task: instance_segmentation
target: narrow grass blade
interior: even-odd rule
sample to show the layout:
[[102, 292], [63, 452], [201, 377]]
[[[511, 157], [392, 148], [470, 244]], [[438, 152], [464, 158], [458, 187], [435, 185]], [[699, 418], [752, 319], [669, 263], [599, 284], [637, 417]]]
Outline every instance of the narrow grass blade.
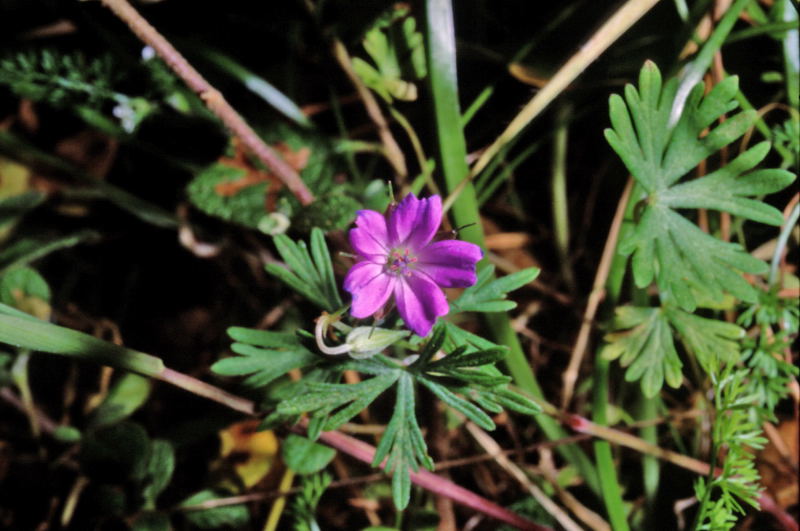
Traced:
[[283, 115], [304, 127], [312, 127], [313, 124], [297, 105], [289, 98], [274, 86], [242, 65], [226, 55], [206, 47], [200, 53], [215, 65], [242, 83], [249, 90], [258, 96]]
[[[426, 30], [429, 79], [431, 86], [441, 168], [447, 190], [452, 193], [467, 176], [466, 145], [460, 123], [460, 116], [456, 72], [455, 43], [452, 8], [450, 0], [428, 0], [426, 7], [427, 26]], [[507, 313], [486, 314], [486, 324], [496, 342], [509, 347], [509, 354], [504, 362], [518, 387], [536, 398], [543, 399], [543, 393], [535, 378], [516, 334], [512, 328]], [[471, 183], [466, 183], [461, 194], [452, 206], [451, 212], [455, 226], [476, 224], [460, 232], [463, 239], [485, 248], [484, 238], [475, 191]], [[599, 491], [596, 473], [587, 456], [578, 448], [570, 445], [558, 447], [563, 455], [579, 468], [588, 485], [595, 491]], [[544, 415], [540, 415], [535, 418], [549, 439], [556, 439], [566, 436], [556, 421]], [[480, 269], [488, 265], [486, 260], [478, 264]]]
[[0, 342], [31, 350], [63, 355], [126, 370], [153, 377], [158, 375], [165, 369], [162, 360], [156, 357], [104, 341], [84, 333], [51, 324], [29, 316], [6, 305], [0, 303]]

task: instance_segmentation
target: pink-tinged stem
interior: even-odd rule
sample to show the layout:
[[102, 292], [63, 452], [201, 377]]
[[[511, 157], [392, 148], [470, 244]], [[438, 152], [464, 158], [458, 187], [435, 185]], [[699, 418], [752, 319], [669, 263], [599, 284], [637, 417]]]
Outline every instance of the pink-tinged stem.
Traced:
[[[540, 531], [553, 531], [548, 528], [534, 523], [450, 481], [425, 470], [417, 472], [411, 472], [411, 481], [417, 485], [429, 491], [446, 497], [456, 502], [523, 530]], [[375, 452], [375, 447], [337, 431], [321, 432], [320, 441], [363, 462], [371, 463]]]
[[[552, 531], [548, 528], [540, 526], [472, 492], [430, 472], [423, 470], [417, 473], [411, 472], [411, 481], [424, 489], [449, 498], [456, 502], [523, 530], [538, 531]], [[216, 402], [250, 416], [257, 414], [254, 402], [234, 395], [217, 387], [190, 376], [165, 367], [155, 378]], [[320, 436], [320, 441], [348, 455], [371, 465], [375, 452], [375, 447], [340, 432], [323, 432]], [[305, 429], [306, 422], [301, 422], [301, 427]]]
[[183, 389], [191, 393], [211, 400], [226, 406], [231, 409], [245, 414], [251, 416], [256, 414], [256, 408], [254, 402], [234, 395], [224, 390], [185, 374], [166, 367], [152, 377]]
[[210, 110], [240, 139], [247, 149], [271, 170], [289, 189], [304, 206], [313, 202], [313, 196], [295, 170], [264, 142], [230, 104], [225, 99], [222, 94], [211, 85], [164, 37], [125, 0], [100, 0], [103, 4], [128, 25], [134, 34], [153, 49], [165, 62], [205, 103]]

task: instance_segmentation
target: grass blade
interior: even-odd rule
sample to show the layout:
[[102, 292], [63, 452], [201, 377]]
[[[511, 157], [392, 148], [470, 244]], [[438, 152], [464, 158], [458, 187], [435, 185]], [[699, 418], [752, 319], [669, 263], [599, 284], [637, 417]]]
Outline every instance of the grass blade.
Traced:
[[[456, 125], [460, 123], [460, 115], [456, 74], [455, 41], [452, 6], [449, 0], [427, 0], [426, 7], [427, 26], [426, 30], [429, 80], [432, 92], [439, 153], [446, 188], [451, 194], [467, 176], [466, 147], [462, 129]], [[505, 363], [517, 386], [536, 398], [543, 399], [544, 395], [535, 378], [516, 334], [511, 327], [509, 316], [505, 313], [492, 313], [485, 316], [487, 325], [496, 343], [510, 347]], [[462, 238], [485, 248], [484, 236], [480, 222], [478, 205], [474, 187], [467, 181], [460, 195], [451, 208], [454, 225], [463, 226], [472, 223], [476, 224], [461, 231]], [[599, 492], [596, 473], [592, 464], [584, 453], [574, 445], [559, 446], [559, 451], [581, 470], [583, 476], [594, 491]], [[555, 420], [540, 414], [535, 418], [549, 439], [558, 439], [566, 435]], [[479, 270], [488, 265], [485, 260], [479, 263]]]
[[134, 372], [151, 377], [159, 375], [165, 369], [162, 360], [153, 356], [104, 341], [84, 333], [51, 324], [29, 316], [6, 305], [0, 303], [0, 342], [32, 350], [68, 356]]

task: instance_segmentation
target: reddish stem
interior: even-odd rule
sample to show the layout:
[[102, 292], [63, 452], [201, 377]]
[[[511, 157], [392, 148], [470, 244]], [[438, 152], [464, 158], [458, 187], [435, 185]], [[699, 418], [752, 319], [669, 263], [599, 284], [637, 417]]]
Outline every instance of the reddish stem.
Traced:
[[[426, 470], [421, 470], [417, 472], [411, 472], [411, 481], [417, 485], [431, 492], [448, 498], [456, 502], [523, 530], [540, 531], [552, 531], [548, 528], [538, 525], [452, 482]], [[375, 452], [375, 447], [337, 431], [321, 432], [320, 440], [326, 444], [363, 462], [371, 463]]]
[[261, 139], [247, 123], [225, 99], [223, 95], [210, 84], [164, 37], [125, 0], [101, 0], [103, 4], [128, 25], [133, 33], [145, 43], [153, 48], [165, 62], [205, 103], [210, 110], [241, 140], [244, 145], [282, 181], [304, 206], [313, 202], [313, 196], [295, 170]]

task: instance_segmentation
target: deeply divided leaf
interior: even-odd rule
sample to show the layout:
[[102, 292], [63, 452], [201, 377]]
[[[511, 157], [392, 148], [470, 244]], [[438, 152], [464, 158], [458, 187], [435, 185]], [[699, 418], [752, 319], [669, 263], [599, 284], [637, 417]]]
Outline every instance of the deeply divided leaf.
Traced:
[[451, 303], [450, 314], [469, 311], [486, 312], [502, 312], [510, 310], [516, 307], [516, 303], [506, 299], [507, 294], [533, 281], [541, 271], [537, 268], [528, 268], [494, 280], [494, 266], [488, 266], [479, 271], [477, 281], [474, 285], [468, 287], [456, 301]]
[[311, 239], [311, 255], [304, 241], [295, 242], [285, 235], [278, 235], [274, 237], [274, 242], [287, 267], [283, 267], [276, 264], [270, 264], [266, 266], [267, 271], [278, 278], [290, 287], [324, 310], [333, 312], [342, 305], [333, 273], [330, 255], [324, 240], [321, 229], [313, 229]]
[[399, 378], [396, 390], [397, 395], [394, 413], [378, 446], [373, 461], [373, 466], [378, 466], [386, 459], [384, 470], [393, 473], [392, 484], [393, 499], [396, 507], [400, 510], [404, 509], [408, 505], [410, 494], [410, 470], [418, 471], [420, 462], [428, 469], [433, 470], [433, 462], [427, 453], [427, 448], [415, 414], [415, 401], [413, 381], [411, 375], [404, 372]]
[[243, 383], [249, 387], [263, 387], [293, 369], [311, 366], [321, 361], [321, 358], [304, 347], [296, 336], [292, 334], [234, 327], [227, 331], [233, 339], [240, 341], [233, 344], [231, 348], [238, 356], [225, 358], [214, 363], [211, 368], [215, 373], [225, 376], [248, 376]]
[[722, 241], [704, 232], [680, 213], [677, 209], [705, 209], [723, 211], [751, 220], [779, 226], [783, 218], [777, 209], [761, 201], [758, 197], [780, 190], [793, 181], [794, 175], [784, 170], [753, 170], [769, 152], [769, 145], [765, 143], [755, 145], [724, 166], [702, 177], [678, 183], [695, 166], [744, 134], [757, 118], [754, 111], [740, 112], [714, 127], [713, 123], [738, 106], [734, 98], [738, 90], [738, 78], [728, 77], [703, 96], [703, 85], [698, 85], [689, 96], [680, 119], [672, 130], [667, 124], [678, 81], [674, 78], [663, 84], [657, 67], [649, 61], [641, 71], [638, 90], [630, 85], [625, 88], [625, 99], [613, 94], [609, 103], [612, 128], [604, 131], [608, 142], [621, 158], [644, 192], [635, 229], [620, 244], [620, 252], [626, 255], [633, 254], [633, 271], [636, 284], [643, 288], [655, 280], [661, 292], [663, 302], [669, 300], [692, 312], [701, 300], [722, 301], [725, 291], [745, 301], [755, 302], [757, 293], [742, 277], [741, 272], [760, 274], [767, 272], [766, 264], [752, 257], [739, 245]]
[[607, 359], [620, 359], [621, 366], [628, 367], [625, 377], [629, 381], [640, 380], [644, 395], [651, 397], [659, 392], [665, 380], [673, 388], [680, 386], [682, 379], [682, 364], [675, 348], [673, 334], [677, 334], [688, 353], [694, 356], [707, 372], [712, 372], [711, 368], [723, 363], [737, 362], [740, 355], [740, 340], [744, 335], [744, 331], [736, 325], [691, 314], [672, 306], [657, 308], [625, 306], [617, 308], [613, 325], [614, 331], [604, 337], [608, 343], [603, 350], [603, 356]]
[[655, 396], [660, 390], [665, 380], [672, 387], [677, 388], [682, 380], [682, 364], [675, 349], [669, 324], [663, 311], [659, 308], [644, 308], [625, 306], [617, 309], [614, 327], [619, 331], [606, 335], [605, 339], [608, 343], [604, 348], [602, 354], [604, 358], [612, 360], [620, 357], [621, 366], [628, 367], [625, 376], [627, 381], [639, 380], [644, 394], [649, 397]]

